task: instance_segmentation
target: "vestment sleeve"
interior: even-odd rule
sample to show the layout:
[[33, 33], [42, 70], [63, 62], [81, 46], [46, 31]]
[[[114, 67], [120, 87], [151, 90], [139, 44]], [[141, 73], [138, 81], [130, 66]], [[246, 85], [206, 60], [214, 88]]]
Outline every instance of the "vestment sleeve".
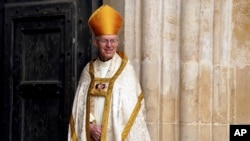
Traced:
[[68, 132], [68, 141], [80, 141], [78, 140], [85, 141], [86, 139], [87, 138], [81, 135], [85, 135], [81, 133], [85, 133], [85, 114], [83, 114], [87, 111], [85, 109], [86, 103], [86, 97], [90, 81], [90, 77], [88, 71], [88, 64], [83, 70], [81, 74], [74, 98], [70, 120]]

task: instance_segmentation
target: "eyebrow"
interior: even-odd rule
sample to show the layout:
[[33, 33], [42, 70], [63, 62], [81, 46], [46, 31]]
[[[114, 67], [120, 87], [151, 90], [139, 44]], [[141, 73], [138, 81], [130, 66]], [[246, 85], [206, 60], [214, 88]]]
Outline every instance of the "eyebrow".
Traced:
[[[96, 36], [95, 38], [96, 40], [100, 40], [101, 37], [100, 36]], [[114, 38], [111, 39], [115, 39], [119, 40], [118, 36], [117, 36]], [[105, 38], [104, 37], [104, 39], [105, 39]]]

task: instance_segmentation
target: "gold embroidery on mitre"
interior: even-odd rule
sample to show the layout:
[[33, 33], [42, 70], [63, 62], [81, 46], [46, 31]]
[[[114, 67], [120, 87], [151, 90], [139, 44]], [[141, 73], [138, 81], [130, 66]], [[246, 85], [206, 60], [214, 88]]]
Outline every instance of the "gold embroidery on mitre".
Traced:
[[100, 7], [90, 16], [90, 17], [88, 21], [89, 26], [95, 35], [96, 36], [111, 34], [113, 34], [118, 35], [118, 34], [120, 30], [121, 25], [122, 27], [123, 20], [120, 14], [114, 9], [108, 5], [104, 5]]

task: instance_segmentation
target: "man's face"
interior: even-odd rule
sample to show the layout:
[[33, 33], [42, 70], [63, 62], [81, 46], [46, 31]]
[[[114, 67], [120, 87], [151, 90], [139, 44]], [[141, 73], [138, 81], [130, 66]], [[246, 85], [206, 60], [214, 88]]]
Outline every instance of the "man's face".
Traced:
[[111, 59], [115, 53], [118, 45], [119, 44], [119, 40], [117, 35], [103, 35], [96, 37], [94, 43], [97, 48], [98, 48], [100, 55], [101, 56], [99, 56], [102, 61], [107, 61]]

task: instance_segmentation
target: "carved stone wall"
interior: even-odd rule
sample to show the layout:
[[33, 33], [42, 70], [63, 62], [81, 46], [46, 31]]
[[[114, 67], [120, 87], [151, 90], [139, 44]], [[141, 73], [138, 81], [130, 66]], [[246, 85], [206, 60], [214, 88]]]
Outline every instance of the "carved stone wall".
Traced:
[[147, 120], [152, 140], [158, 141], [216, 141], [229, 140], [229, 124], [246, 124], [250, 122], [250, 103], [248, 102], [250, 90], [250, 48], [250, 1], [244, 0], [169, 0], [141, 1], [127, 0], [120, 3], [114, 0], [104, 0], [104, 4], [110, 4], [118, 9], [123, 15], [125, 20], [124, 27], [121, 38], [123, 41], [122, 47], [134, 65], [141, 82], [145, 97], [147, 112]]

